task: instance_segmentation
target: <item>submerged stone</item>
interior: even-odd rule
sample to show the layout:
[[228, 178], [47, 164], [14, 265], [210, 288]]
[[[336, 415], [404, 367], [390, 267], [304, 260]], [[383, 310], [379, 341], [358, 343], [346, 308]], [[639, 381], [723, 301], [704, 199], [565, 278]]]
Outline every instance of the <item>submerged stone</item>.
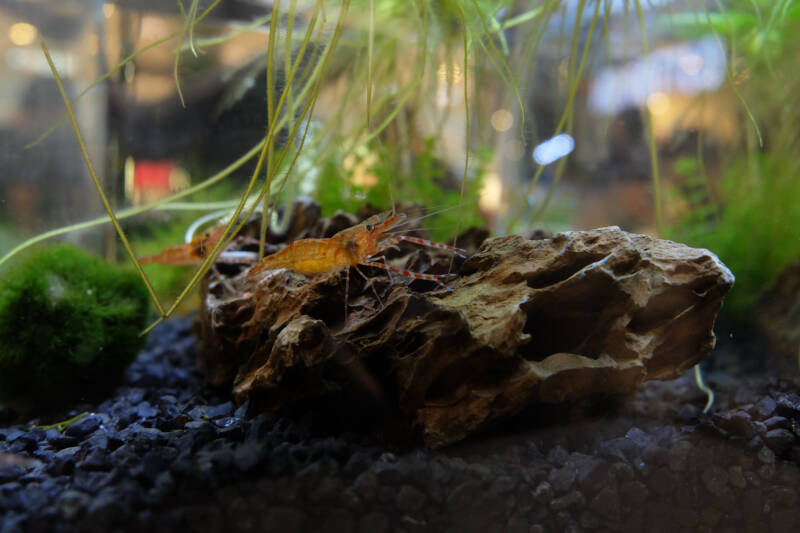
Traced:
[[[712, 252], [611, 227], [564, 233], [533, 241], [515, 235], [488, 239], [460, 268], [449, 290], [418, 291], [416, 287], [430, 282], [406, 283], [371, 273], [368, 285], [351, 275], [349, 295], [344, 292], [343, 272], [316, 283], [285, 269], [271, 272], [254, 284], [243, 273], [227, 278], [215, 273], [207, 283], [198, 329], [201, 341], [201, 361], [212, 383], [230, 385], [239, 404], [249, 400], [251, 409], [280, 409], [298, 405], [315, 406], [344, 418], [355, 410], [366, 418], [377, 412], [385, 428], [387, 418], [416, 431], [430, 447], [453, 443], [515, 414], [531, 404], [561, 402], [599, 394], [633, 393], [646, 380], [676, 378], [703, 359], [714, 346], [713, 324], [724, 295], [733, 284], [733, 276]], [[448, 271], [449, 256], [425, 250], [387, 260], [398, 267], [436, 273]]]

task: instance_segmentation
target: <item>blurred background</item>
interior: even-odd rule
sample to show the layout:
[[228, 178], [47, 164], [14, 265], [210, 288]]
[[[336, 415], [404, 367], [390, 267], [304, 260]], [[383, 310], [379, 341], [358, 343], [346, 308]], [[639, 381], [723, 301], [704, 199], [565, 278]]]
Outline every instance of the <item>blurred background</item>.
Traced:
[[[789, 0], [710, 1], [654, 0], [431, 1], [365, 0], [338, 2], [245, 0], [162, 2], [154, 0], [0, 0], [0, 254], [37, 234], [102, 216], [104, 212], [68, 121], [63, 121], [65, 107], [39, 45], [45, 40], [71, 100], [98, 177], [116, 210], [136, 209], [202, 185], [170, 210], [148, 210], [124, 220], [139, 254], [180, 242], [187, 225], [204, 213], [233, 203], [246, 187], [265, 136], [271, 141], [267, 170], [275, 175], [270, 196], [279, 206], [302, 194], [317, 199], [326, 215], [338, 209], [353, 211], [368, 202], [389, 209], [393, 200], [442, 208], [463, 205], [432, 222], [434, 238], [444, 239], [471, 225], [486, 225], [494, 234], [581, 229], [610, 225], [678, 240], [714, 250], [738, 277], [727, 310], [750, 313], [759, 294], [800, 255], [800, 191], [797, 153], [799, 114], [796, 96], [800, 6]], [[60, 236], [109, 256], [119, 255], [114, 228], [102, 225]]]

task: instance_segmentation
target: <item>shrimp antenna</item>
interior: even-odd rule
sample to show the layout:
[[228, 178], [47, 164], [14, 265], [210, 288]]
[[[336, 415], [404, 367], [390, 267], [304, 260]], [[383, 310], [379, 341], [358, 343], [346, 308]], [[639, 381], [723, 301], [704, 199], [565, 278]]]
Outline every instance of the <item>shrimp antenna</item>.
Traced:
[[427, 227], [421, 228], [406, 228], [404, 231], [403, 229], [390, 231], [385, 232], [385, 234], [390, 235], [402, 234], [416, 232], [426, 231], [439, 230], [446, 229], [446, 226], [431, 227]]
[[184, 239], [186, 243], [192, 242], [195, 233], [200, 227], [209, 222], [218, 220], [225, 215], [229, 214], [231, 210], [227, 209], [214, 212], [201, 216], [190, 224], [185, 233]]
[[[426, 218], [427, 218], [461, 207], [458, 205], [449, 207], [443, 208], [412, 219], [408, 219], [394, 226], [392, 232], [386, 232], [389, 233], [393, 233], [397, 231], [403, 231], [398, 228], [401, 228], [417, 222]], [[473, 201], [465, 202], [460, 205], [468, 205], [476, 203], [474, 199]]]

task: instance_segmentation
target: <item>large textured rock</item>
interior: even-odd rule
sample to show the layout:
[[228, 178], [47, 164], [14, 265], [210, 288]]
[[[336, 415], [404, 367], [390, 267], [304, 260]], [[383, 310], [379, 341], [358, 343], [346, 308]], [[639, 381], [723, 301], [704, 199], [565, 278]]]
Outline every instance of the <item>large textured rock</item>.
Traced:
[[[352, 417], [380, 404], [383, 418], [396, 417], [418, 432], [429, 446], [450, 444], [536, 403], [570, 400], [597, 393], [612, 394], [632, 392], [647, 379], [673, 379], [704, 358], [714, 346], [713, 322], [734, 277], [713, 253], [611, 227], [587, 231], [566, 232], [540, 241], [510, 236], [489, 239], [461, 265], [450, 292], [423, 281], [389, 281], [382, 271], [366, 269], [372, 288], [356, 275], [351, 276], [345, 320], [344, 274], [316, 283], [286, 269], [272, 272], [255, 284], [245, 284], [243, 274], [229, 279], [211, 278], [207, 287], [199, 331], [203, 342], [202, 361], [214, 383], [231, 383], [236, 400], [269, 409], [294, 406], [340, 406]], [[445, 272], [450, 257], [416, 249], [388, 261], [416, 271]]]

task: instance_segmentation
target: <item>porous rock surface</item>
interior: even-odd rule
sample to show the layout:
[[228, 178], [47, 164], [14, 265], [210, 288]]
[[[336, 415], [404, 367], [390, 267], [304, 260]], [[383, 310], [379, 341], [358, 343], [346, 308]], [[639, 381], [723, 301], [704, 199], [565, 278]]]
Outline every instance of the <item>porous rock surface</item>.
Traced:
[[[515, 235], [488, 239], [460, 267], [449, 292], [425, 281], [391, 282], [379, 269], [366, 269], [370, 287], [354, 273], [345, 296], [343, 273], [319, 283], [287, 270], [272, 271], [256, 283], [246, 283], [244, 274], [212, 277], [207, 286], [200, 319], [201, 359], [213, 384], [231, 384], [236, 400], [272, 410], [300, 404], [337, 404], [357, 415], [369, 403], [382, 406], [382, 420], [391, 415], [420, 434], [428, 446], [449, 445], [535, 404], [579, 399], [588, 395], [630, 393], [649, 379], [674, 379], [704, 358], [714, 346], [713, 324], [724, 295], [734, 281], [731, 273], [711, 252], [610, 227], [586, 231], [566, 232], [547, 239], [529, 240]], [[448, 271], [449, 257], [433, 252], [413, 250], [388, 259], [389, 263], [411, 270], [439, 273]]]

